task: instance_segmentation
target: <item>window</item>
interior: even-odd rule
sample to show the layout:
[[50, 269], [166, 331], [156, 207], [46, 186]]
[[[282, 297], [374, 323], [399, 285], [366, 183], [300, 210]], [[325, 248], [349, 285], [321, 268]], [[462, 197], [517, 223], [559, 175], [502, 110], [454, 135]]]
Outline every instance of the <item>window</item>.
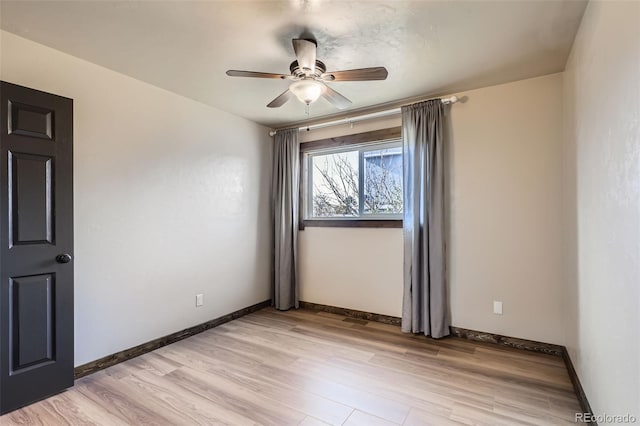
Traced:
[[301, 145], [302, 157], [302, 204], [304, 225], [335, 226], [401, 226], [403, 207], [402, 178], [402, 150], [399, 129], [390, 129], [394, 132], [384, 131], [370, 132], [343, 138], [342, 140], [316, 141]]

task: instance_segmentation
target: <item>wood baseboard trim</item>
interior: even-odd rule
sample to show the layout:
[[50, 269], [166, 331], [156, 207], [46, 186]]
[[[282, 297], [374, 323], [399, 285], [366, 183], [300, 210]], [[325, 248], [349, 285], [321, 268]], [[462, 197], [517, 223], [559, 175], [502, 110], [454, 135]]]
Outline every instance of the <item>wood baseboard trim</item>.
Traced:
[[346, 308], [332, 306], [308, 302], [300, 301], [299, 304], [300, 308], [346, 316], [346, 317], [372, 321], [399, 326], [401, 325], [401, 318], [387, 315], [373, 313]]
[[171, 344], [202, 332], [246, 315], [260, 310], [271, 305], [271, 300], [266, 300], [217, 318], [147, 342], [137, 346], [112, 354], [91, 362], [75, 367], [74, 372], [75, 379], [77, 379], [109, 367], [152, 351], [164, 346]]
[[[452, 326], [450, 327], [451, 335], [458, 337], [476, 341], [492, 343], [500, 345], [558, 356], [563, 356], [564, 347], [563, 346], [510, 337]], [[379, 322], [397, 326], [401, 326], [401, 318], [392, 316], [345, 308], [326, 305], [302, 301], [298, 302], [301, 309], [302, 308], [341, 315], [348, 317]]]
[[[582, 386], [576, 371], [572, 362], [566, 347], [563, 348], [562, 356], [571, 381], [577, 398], [583, 413], [588, 414], [593, 418], [593, 412], [590, 405], [585, 392]], [[586, 424], [594, 426], [598, 426], [597, 422], [593, 421]]]
[[508, 347], [557, 356], [562, 357], [564, 350], [564, 346], [517, 338], [474, 330], [450, 326], [451, 335], [473, 341], [486, 342]]
[[[450, 329], [451, 335], [469, 340], [492, 343], [515, 348], [559, 356], [563, 356], [564, 347], [563, 346], [522, 339], [451, 326]], [[345, 308], [326, 305], [302, 301], [298, 302], [301, 309], [302, 308], [341, 315], [348, 317], [379, 322], [399, 326], [401, 325], [401, 318], [392, 316]]]

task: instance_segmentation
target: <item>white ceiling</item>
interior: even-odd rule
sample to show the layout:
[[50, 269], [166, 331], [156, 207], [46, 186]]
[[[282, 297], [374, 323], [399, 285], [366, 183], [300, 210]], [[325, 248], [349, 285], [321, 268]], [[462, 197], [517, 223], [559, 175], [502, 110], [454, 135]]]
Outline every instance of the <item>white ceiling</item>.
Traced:
[[[278, 1], [212, 1], [208, 2], [164, 1], [123, 2], [119, 1], [1, 1], [0, 26], [5, 30], [188, 97], [267, 125], [276, 126], [306, 119], [303, 105], [294, 99], [279, 109], [269, 109], [265, 105], [287, 88], [287, 81], [228, 77], [224, 71], [232, 69], [286, 73], [294, 57], [290, 39], [310, 35], [318, 41], [318, 57], [331, 71], [384, 65], [390, 71], [387, 81], [330, 83], [332, 87], [353, 101], [353, 110], [423, 95], [450, 93], [562, 71], [586, 4], [582, 1], [358, 1], [300, 0]], [[322, 99], [312, 105], [310, 119], [333, 114], [339, 111]]]

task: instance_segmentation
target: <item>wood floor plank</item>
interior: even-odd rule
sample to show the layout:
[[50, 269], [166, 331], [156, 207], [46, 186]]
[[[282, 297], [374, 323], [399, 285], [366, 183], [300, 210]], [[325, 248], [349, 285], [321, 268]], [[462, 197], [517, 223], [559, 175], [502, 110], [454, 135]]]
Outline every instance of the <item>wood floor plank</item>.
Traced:
[[298, 425], [301, 426], [327, 426], [328, 424], [317, 419], [309, 416], [308, 416]]
[[152, 425], [160, 423], [171, 424], [173, 416], [161, 407], [145, 398], [133, 389], [120, 381], [103, 372], [99, 372], [77, 381], [73, 391], [79, 392], [96, 404], [108, 411], [126, 424]]
[[51, 421], [56, 422], [53, 424], [62, 424], [59, 419], [64, 419], [73, 425], [103, 425], [107, 424], [117, 426], [127, 424], [102, 407], [94, 403], [79, 392], [66, 392], [52, 397], [47, 400], [49, 404], [44, 406], [49, 409], [53, 415]]
[[220, 363], [216, 362], [204, 367], [202, 371], [230, 379], [238, 385], [274, 400], [274, 403], [284, 405], [294, 410], [298, 410], [332, 425], [341, 425], [351, 412], [352, 408], [309, 392], [301, 388], [288, 385], [285, 380], [279, 380], [279, 375], [257, 375], [256, 370], [230, 361]]
[[358, 410], [354, 410], [354, 412], [349, 417], [344, 424], [344, 426], [398, 426], [398, 423], [394, 423], [372, 415], [362, 412]]
[[268, 366], [262, 366], [257, 370], [260, 374], [280, 376], [286, 383], [297, 387], [334, 401], [375, 415], [391, 421], [401, 422], [407, 414], [409, 407], [405, 404], [383, 398], [369, 392], [352, 387], [332, 380], [314, 376], [305, 371], [286, 370]]
[[[356, 366], [348, 361], [335, 359], [319, 368], [300, 363], [300, 367], [305, 369], [305, 374], [328, 378], [340, 383], [346, 384], [357, 389], [370, 392], [381, 397], [407, 405], [420, 408], [434, 412], [447, 412], [460, 395], [454, 393], [445, 385], [438, 387], [419, 378], [407, 374], [380, 370], [364, 365]], [[493, 404], [493, 398], [489, 392], [478, 394], [477, 389], [473, 389], [464, 395], [464, 400], [468, 403], [473, 403], [491, 408]], [[459, 391], [464, 392], [464, 388]]]
[[175, 378], [177, 383], [192, 392], [212, 401], [225, 408], [236, 412], [251, 419], [259, 424], [270, 425], [298, 425], [306, 415], [274, 400], [261, 395], [253, 390], [243, 387], [227, 377], [194, 370], [189, 367], [185, 366], [167, 375]]
[[168, 377], [160, 377], [153, 373], [143, 370], [138, 370], [121, 380], [130, 383], [139, 388], [139, 392], [144, 393], [155, 400], [163, 404], [170, 410], [174, 411], [183, 418], [185, 423], [196, 425], [254, 425], [254, 421], [234, 411], [225, 408], [195, 393], [191, 392], [176, 384]]
[[403, 425], [404, 426], [460, 426], [465, 424], [449, 419], [450, 412], [443, 415], [429, 411], [422, 410], [414, 407], [410, 411]]
[[580, 408], [561, 358], [453, 337], [436, 340], [419, 335], [401, 333], [397, 326], [347, 318], [340, 315], [304, 310], [282, 312], [267, 308], [78, 380], [75, 387], [63, 393], [0, 417], [1, 425], [72, 425], [118, 426], [123, 425], [293, 425], [312, 426], [325, 425], [408, 426], [427, 425], [448, 426], [471, 425], [569, 425]]
[[517, 411], [508, 415], [504, 415], [475, 406], [468, 405], [461, 402], [455, 404], [450, 415], [450, 419], [464, 424], [478, 426], [538, 426], [542, 424], [549, 424], [547, 419], [542, 419], [538, 422], [533, 422], [521, 420]]
[[274, 350], [283, 350], [285, 347], [287, 353], [296, 357], [305, 357], [314, 358], [320, 360], [327, 359], [333, 356], [341, 356], [360, 361], [366, 361], [375, 355], [373, 352], [347, 348], [338, 344], [333, 345], [321, 340], [307, 337], [301, 337], [297, 335], [285, 334], [281, 332], [273, 332], [267, 333], [262, 329], [246, 324], [241, 323], [228, 325], [224, 330], [230, 330], [230, 333], [236, 338], [251, 342], [264, 348], [268, 348]]
[[[72, 425], [71, 421], [67, 421], [65, 418], [61, 418], [51, 411], [53, 410], [49, 401], [44, 401], [38, 404], [38, 407], [29, 406], [0, 417], [0, 422], [3, 426], [26, 425], [48, 426], [52, 424], [59, 425]], [[88, 421], [80, 415], [73, 419], [80, 425], [88, 425], [95, 424]]]
[[129, 370], [135, 369], [146, 370], [158, 375], [162, 376], [176, 370], [182, 365], [177, 362], [172, 361], [159, 355], [157, 352], [151, 352], [130, 360], [126, 365]]

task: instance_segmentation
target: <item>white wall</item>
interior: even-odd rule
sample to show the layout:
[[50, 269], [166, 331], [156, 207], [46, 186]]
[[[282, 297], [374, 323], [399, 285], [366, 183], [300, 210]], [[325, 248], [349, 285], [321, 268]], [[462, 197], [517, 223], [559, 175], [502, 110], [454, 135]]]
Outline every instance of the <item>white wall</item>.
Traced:
[[566, 301], [567, 347], [595, 414], [633, 414], [640, 420], [640, 99], [640, 2], [609, 2], [591, 1], [587, 8], [564, 74], [565, 100], [565, 220], [567, 263], [567, 288]]
[[[449, 254], [450, 264], [452, 325], [546, 342], [562, 344], [564, 340], [562, 299], [561, 198], [562, 79], [560, 73], [548, 76], [467, 92], [469, 102], [452, 107], [452, 145], [450, 169], [451, 242]], [[504, 301], [504, 314], [500, 316], [492, 313], [493, 300]]]
[[[452, 325], [552, 343], [564, 344], [562, 262], [561, 165], [562, 135], [562, 75], [556, 74], [467, 92], [468, 101], [451, 107], [451, 144], [449, 154], [450, 233], [449, 240], [449, 270]], [[308, 228], [300, 233], [301, 279], [301, 300], [400, 316], [402, 300], [402, 229]], [[371, 123], [356, 123], [352, 130], [349, 126], [302, 133], [303, 141], [400, 125], [399, 117]], [[492, 300], [504, 301], [504, 313], [501, 317], [492, 313]]]
[[[269, 298], [270, 268], [269, 194], [271, 159], [271, 141], [265, 128], [251, 122], [8, 33], [2, 32], [0, 76], [3, 80], [74, 98], [74, 120], [75, 274], [76, 366], [83, 363], [214, 318]], [[205, 306], [195, 309], [195, 293], [205, 293]]]
[[300, 273], [300, 299], [304, 301], [348, 308], [388, 315], [400, 316], [402, 303], [402, 278], [403, 246], [401, 229], [347, 228], [308, 227], [299, 233]]

